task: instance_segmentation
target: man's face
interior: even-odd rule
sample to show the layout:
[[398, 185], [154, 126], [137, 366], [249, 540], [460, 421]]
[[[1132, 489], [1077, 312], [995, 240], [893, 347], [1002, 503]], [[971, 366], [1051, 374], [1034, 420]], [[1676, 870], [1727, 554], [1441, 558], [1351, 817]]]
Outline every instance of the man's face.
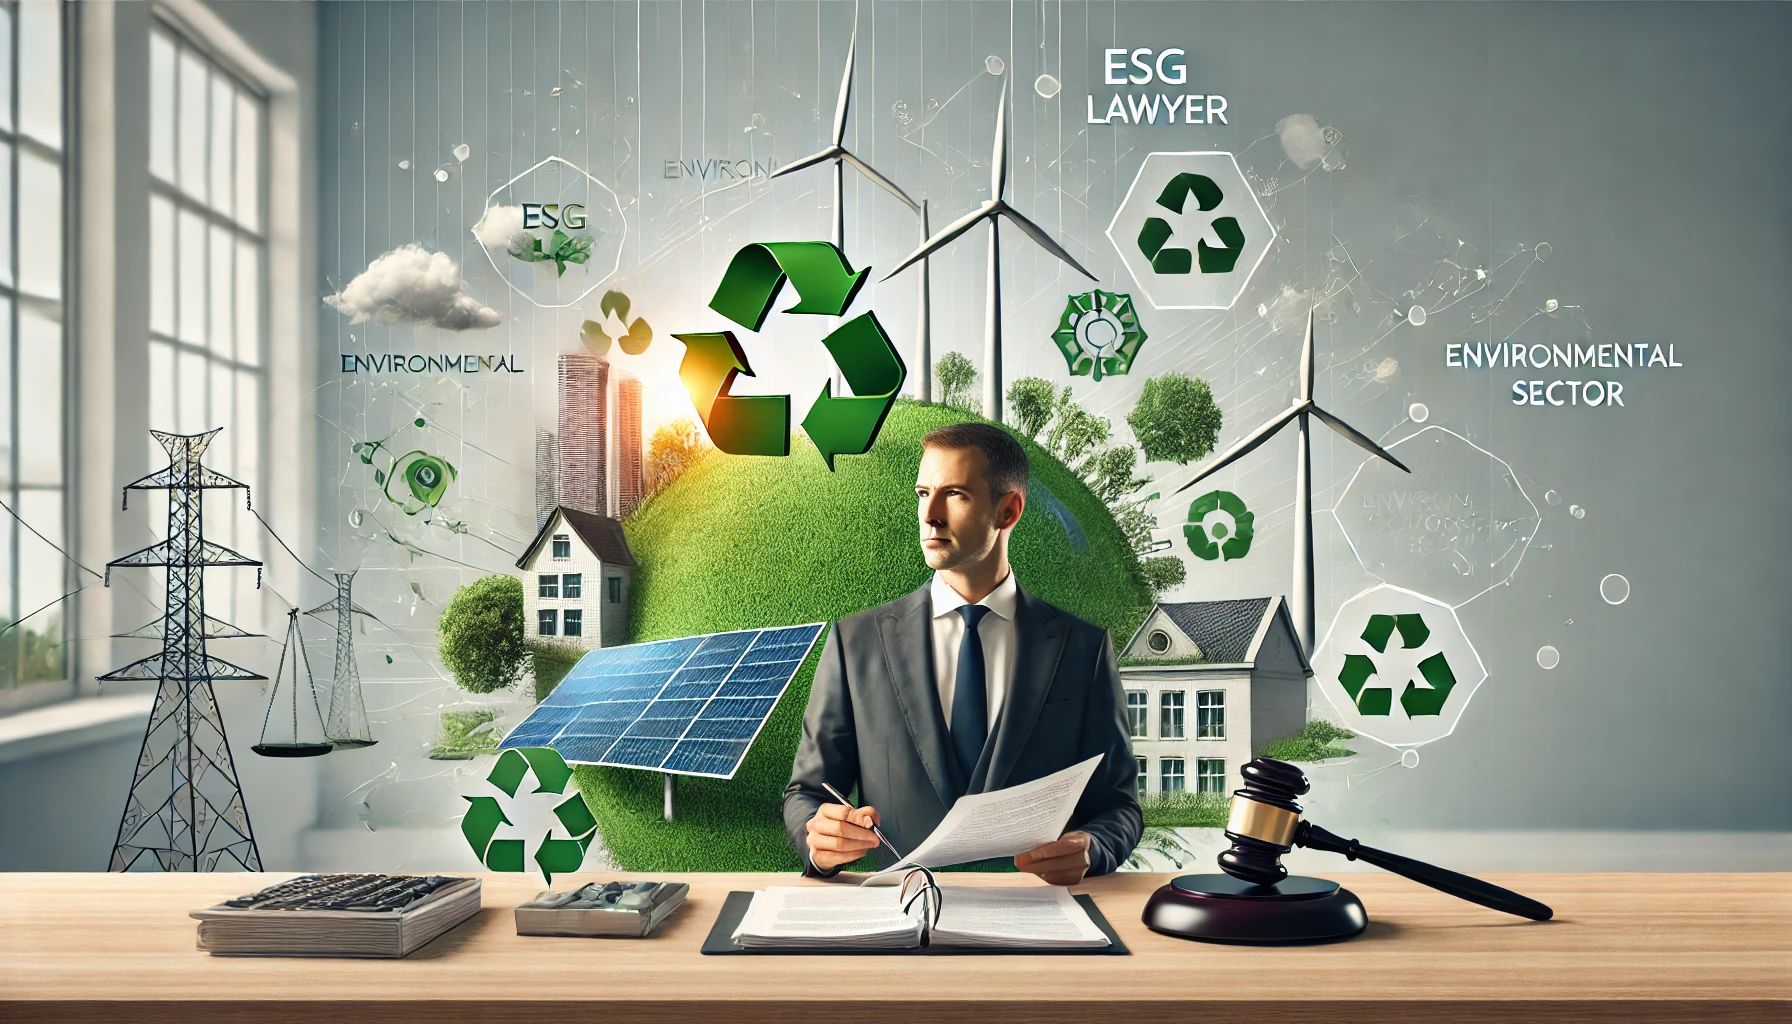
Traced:
[[997, 499], [987, 477], [985, 456], [976, 448], [950, 448], [929, 446], [923, 449], [916, 484], [920, 542], [925, 561], [934, 570], [949, 570], [989, 558], [1003, 531], [1012, 527], [1018, 519], [1025, 497], [1013, 491]]

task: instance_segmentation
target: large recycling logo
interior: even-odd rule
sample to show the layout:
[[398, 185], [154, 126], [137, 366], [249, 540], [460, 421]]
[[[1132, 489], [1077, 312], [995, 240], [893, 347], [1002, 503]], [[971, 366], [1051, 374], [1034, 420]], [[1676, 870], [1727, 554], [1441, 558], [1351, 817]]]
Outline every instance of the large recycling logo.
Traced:
[[[513, 748], [502, 751], [486, 780], [499, 795], [463, 796], [470, 803], [462, 822], [462, 832], [483, 865], [491, 871], [521, 872], [532, 859], [550, 885], [554, 874], [579, 870], [596, 830], [596, 822], [581, 792], [575, 787], [567, 794], [573, 771], [553, 748]], [[516, 834], [499, 837], [501, 828]], [[524, 787], [532, 777], [534, 787]]]
[[1416, 746], [1450, 734], [1472, 695], [1486, 676], [1485, 668], [1452, 609], [1441, 601], [1385, 583], [1353, 597], [1341, 607], [1312, 661], [1316, 679], [1347, 727], [1394, 747]]
[[1071, 376], [1090, 375], [1098, 382], [1106, 376], [1127, 374], [1147, 336], [1139, 322], [1135, 305], [1130, 295], [1098, 290], [1068, 297], [1053, 339], [1065, 360]]
[[1254, 516], [1242, 500], [1230, 491], [1216, 490], [1202, 495], [1191, 503], [1184, 531], [1185, 538], [1192, 553], [1203, 560], [1233, 561], [1244, 557], [1249, 552], [1254, 535]]
[[1148, 153], [1106, 232], [1146, 299], [1157, 309], [1230, 309], [1270, 249], [1276, 232], [1233, 155], [1227, 152], [1225, 151]]
[[[843, 315], [864, 282], [869, 268], [853, 271], [841, 250], [826, 241], [752, 243], [735, 252], [709, 307], [748, 331], [759, 332], [787, 279], [799, 299], [782, 313], [834, 317]], [[852, 393], [836, 396], [830, 379], [801, 423], [832, 471], [837, 455], [862, 454], [870, 449], [907, 375], [897, 350], [873, 313], [868, 311], [838, 326], [822, 340]], [[739, 373], [753, 374], [746, 354], [732, 331], [674, 334], [687, 348], [679, 374], [714, 445], [731, 454], [781, 456], [789, 454], [790, 395], [733, 395], [730, 387]]]

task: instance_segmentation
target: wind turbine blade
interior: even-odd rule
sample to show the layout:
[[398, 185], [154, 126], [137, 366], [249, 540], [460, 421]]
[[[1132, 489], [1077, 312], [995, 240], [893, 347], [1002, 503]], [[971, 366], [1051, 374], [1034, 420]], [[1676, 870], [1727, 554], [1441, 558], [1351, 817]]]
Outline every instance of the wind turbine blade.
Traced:
[[981, 206], [953, 222], [925, 242], [916, 250], [896, 265], [882, 280], [887, 280], [947, 245], [972, 227], [983, 218], [995, 216], [995, 210], [988, 206]]
[[1297, 403], [1261, 426], [1235, 444], [1223, 454], [1205, 466], [1198, 474], [1172, 493], [1178, 493], [1191, 487], [1253, 451], [1265, 442], [1281, 428], [1308, 408], [1304, 403]]
[[999, 201], [1003, 198], [1007, 181], [1007, 134], [1006, 117], [1008, 101], [1008, 79], [1004, 78], [997, 114], [991, 164], [991, 201]]
[[835, 159], [841, 158], [843, 151], [837, 146], [831, 146], [822, 151], [781, 166], [768, 175], [768, 179], [782, 176]]
[[1370, 454], [1382, 458], [1403, 471], [1410, 473], [1410, 469], [1384, 448], [1337, 417], [1316, 405], [1311, 405], [1310, 411], [1333, 429], [1337, 431]]
[[870, 166], [854, 154], [842, 148], [840, 152], [840, 158], [851, 165], [863, 175], [897, 198], [915, 212], [920, 212], [920, 205], [892, 181]]
[[1072, 257], [1039, 226], [1005, 203], [1000, 203], [997, 211], [1014, 222], [1019, 229], [1037, 244], [1092, 281], [1097, 280], [1095, 276]]
[[851, 85], [855, 61], [856, 45], [856, 24], [850, 41], [837, 101], [836, 113], [833, 125], [833, 142], [835, 146], [843, 146], [850, 101]]
[[1313, 396], [1314, 376], [1314, 332], [1315, 312], [1310, 307], [1299, 369], [1299, 389], [1297, 401], [1311, 401]]

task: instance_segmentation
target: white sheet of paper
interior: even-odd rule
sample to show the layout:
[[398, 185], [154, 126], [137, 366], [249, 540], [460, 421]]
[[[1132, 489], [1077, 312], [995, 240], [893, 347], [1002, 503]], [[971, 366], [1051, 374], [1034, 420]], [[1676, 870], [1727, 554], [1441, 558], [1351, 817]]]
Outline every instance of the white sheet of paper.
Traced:
[[1096, 755], [1080, 763], [1033, 781], [989, 793], [969, 794], [959, 798], [930, 835], [898, 864], [866, 879], [862, 884], [895, 884], [900, 873], [916, 865], [931, 868], [960, 864], [987, 858], [1011, 857], [1060, 837], [1102, 755]]

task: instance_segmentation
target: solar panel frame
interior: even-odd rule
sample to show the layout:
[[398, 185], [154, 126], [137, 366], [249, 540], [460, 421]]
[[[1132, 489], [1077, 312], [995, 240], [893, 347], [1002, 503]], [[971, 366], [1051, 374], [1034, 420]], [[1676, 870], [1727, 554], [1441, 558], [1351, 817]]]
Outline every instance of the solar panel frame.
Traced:
[[581, 661], [601, 652], [605, 673], [596, 700], [580, 694], [577, 664], [560, 685], [500, 742], [499, 747], [554, 746], [568, 763], [639, 769], [731, 780], [784, 692], [826, 628], [825, 622], [737, 630], [589, 651]]

